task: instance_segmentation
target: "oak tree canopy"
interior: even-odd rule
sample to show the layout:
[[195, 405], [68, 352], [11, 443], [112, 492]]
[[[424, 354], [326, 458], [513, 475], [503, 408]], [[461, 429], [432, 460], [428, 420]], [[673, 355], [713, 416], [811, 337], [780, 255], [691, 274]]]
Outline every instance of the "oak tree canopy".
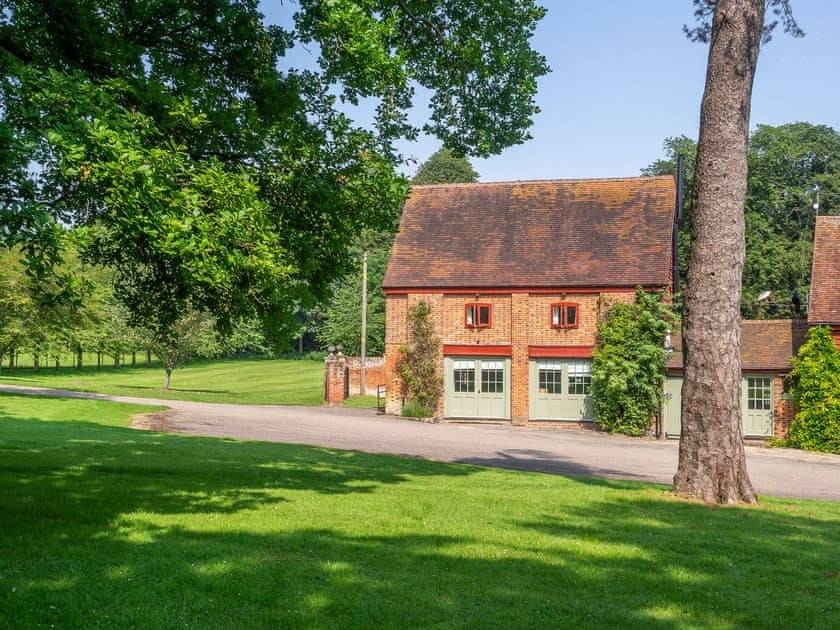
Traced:
[[[112, 268], [116, 290], [137, 320], [153, 327], [168, 327], [190, 308], [212, 312], [223, 327], [235, 318], [257, 316], [280, 341], [295, 331], [294, 312], [324, 298], [332, 281], [347, 270], [346, 248], [363, 228], [388, 229], [404, 199], [408, 183], [394, 171], [400, 160], [394, 142], [424, 132], [434, 134], [458, 153], [485, 156], [527, 139], [535, 104], [536, 79], [548, 71], [545, 60], [528, 43], [544, 11], [531, 0], [433, 0], [300, 1], [292, 26], [267, 25], [255, 0], [6, 0], [0, 15], [0, 237], [5, 245], [24, 248], [33, 277], [51, 275], [69, 227], [74, 230], [83, 258]], [[293, 69], [285, 58], [295, 45], [304, 45], [317, 56], [318, 69]], [[362, 127], [347, 116], [346, 105], [362, 101], [375, 107], [374, 123]], [[418, 127], [407, 118], [419, 87], [429, 98], [428, 120]]]

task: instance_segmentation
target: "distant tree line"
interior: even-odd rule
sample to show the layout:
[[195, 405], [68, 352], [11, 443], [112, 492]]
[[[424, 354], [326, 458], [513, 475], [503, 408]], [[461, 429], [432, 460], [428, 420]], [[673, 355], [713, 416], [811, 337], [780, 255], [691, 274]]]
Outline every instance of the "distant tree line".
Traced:
[[83, 367], [86, 354], [95, 353], [97, 368], [107, 364], [120, 367], [127, 358], [132, 365], [149, 365], [153, 354], [169, 372], [186, 360], [194, 357], [213, 358], [223, 356], [267, 354], [269, 350], [258, 322], [245, 320], [235, 322], [224, 334], [220, 333], [212, 316], [197, 310], [189, 310], [164, 334], [133, 319], [114, 291], [110, 269], [83, 264], [71, 251], [65, 257], [60, 270], [63, 277], [71, 279], [75, 286], [65, 291], [56, 283], [53, 291], [44, 291], [44, 279], [35, 279], [28, 273], [20, 250], [11, 249], [0, 252], [0, 266], [3, 270], [0, 280], [0, 369], [12, 370], [20, 354], [31, 355], [33, 370], [66, 366]]
[[[741, 313], [743, 317], [784, 318], [804, 314], [806, 299], [809, 292], [815, 218], [817, 214], [837, 214], [840, 210], [840, 133], [828, 126], [796, 122], [779, 126], [758, 125], [750, 137], [748, 153], [748, 186], [745, 211], [746, 231], [746, 255], [743, 278]], [[695, 141], [685, 136], [667, 138], [664, 142], [666, 156], [641, 170], [644, 175], [676, 175], [676, 158], [681, 155], [684, 160], [685, 194], [683, 199], [685, 222], [681, 229], [679, 246], [681, 279], [684, 287], [691, 236], [691, 195], [697, 146]], [[765, 291], [771, 292], [768, 300], [759, 302], [758, 297]]]

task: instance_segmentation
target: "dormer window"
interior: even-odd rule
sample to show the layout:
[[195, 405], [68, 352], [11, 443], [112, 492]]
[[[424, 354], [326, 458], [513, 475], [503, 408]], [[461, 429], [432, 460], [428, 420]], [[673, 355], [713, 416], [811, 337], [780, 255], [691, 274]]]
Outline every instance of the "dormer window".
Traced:
[[485, 303], [469, 303], [465, 305], [465, 328], [490, 328], [492, 325], [492, 305]]
[[577, 328], [579, 324], [579, 307], [577, 303], [565, 302], [560, 302], [551, 304], [550, 319], [552, 328], [564, 329], [573, 328]]

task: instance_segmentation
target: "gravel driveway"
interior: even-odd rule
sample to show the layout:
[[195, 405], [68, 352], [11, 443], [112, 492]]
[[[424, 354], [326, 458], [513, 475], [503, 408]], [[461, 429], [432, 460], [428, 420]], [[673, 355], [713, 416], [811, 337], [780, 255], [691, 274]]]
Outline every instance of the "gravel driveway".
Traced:
[[[0, 385], [1, 392], [77, 397], [169, 406], [170, 411], [137, 420], [138, 428], [186, 434], [305, 444], [369, 452], [420, 457], [432, 460], [467, 463], [569, 475], [579, 475], [670, 483], [676, 470], [678, 443], [606, 435], [584, 430], [542, 429], [515, 427], [508, 424], [448, 423], [433, 424], [375, 415], [372, 411], [345, 408], [265, 406], [223, 404], [147, 399]], [[818, 454], [789, 449], [771, 449], [749, 445], [746, 449], [749, 473], [758, 493], [768, 495], [840, 501], [840, 456]]]

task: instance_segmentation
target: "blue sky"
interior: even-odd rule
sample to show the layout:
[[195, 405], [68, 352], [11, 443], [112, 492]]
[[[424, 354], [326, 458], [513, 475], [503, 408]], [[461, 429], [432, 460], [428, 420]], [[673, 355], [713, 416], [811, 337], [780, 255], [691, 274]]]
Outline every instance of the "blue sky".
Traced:
[[[661, 155], [664, 138], [683, 134], [696, 139], [699, 122], [699, 108], [705, 77], [707, 46], [688, 42], [682, 31], [682, 25], [693, 21], [691, 0], [601, 0], [597, 2], [572, 2], [565, 0], [542, 0], [548, 11], [534, 38], [532, 46], [546, 57], [553, 72], [541, 79], [537, 102], [542, 111], [534, 119], [533, 140], [486, 160], [471, 160], [483, 181], [580, 177], [631, 176]], [[777, 125], [797, 121], [825, 124], [840, 130], [840, 3], [836, 0], [791, 0], [794, 11], [807, 36], [796, 40], [780, 31], [761, 51], [753, 96], [752, 123]], [[267, 0], [261, 5], [269, 23], [287, 23], [297, 4]], [[401, 146], [402, 151], [421, 162], [439, 147], [437, 139], [427, 138]], [[311, 53], [295, 50], [295, 65], [304, 65]], [[410, 174], [417, 168], [412, 165], [405, 170]]]

